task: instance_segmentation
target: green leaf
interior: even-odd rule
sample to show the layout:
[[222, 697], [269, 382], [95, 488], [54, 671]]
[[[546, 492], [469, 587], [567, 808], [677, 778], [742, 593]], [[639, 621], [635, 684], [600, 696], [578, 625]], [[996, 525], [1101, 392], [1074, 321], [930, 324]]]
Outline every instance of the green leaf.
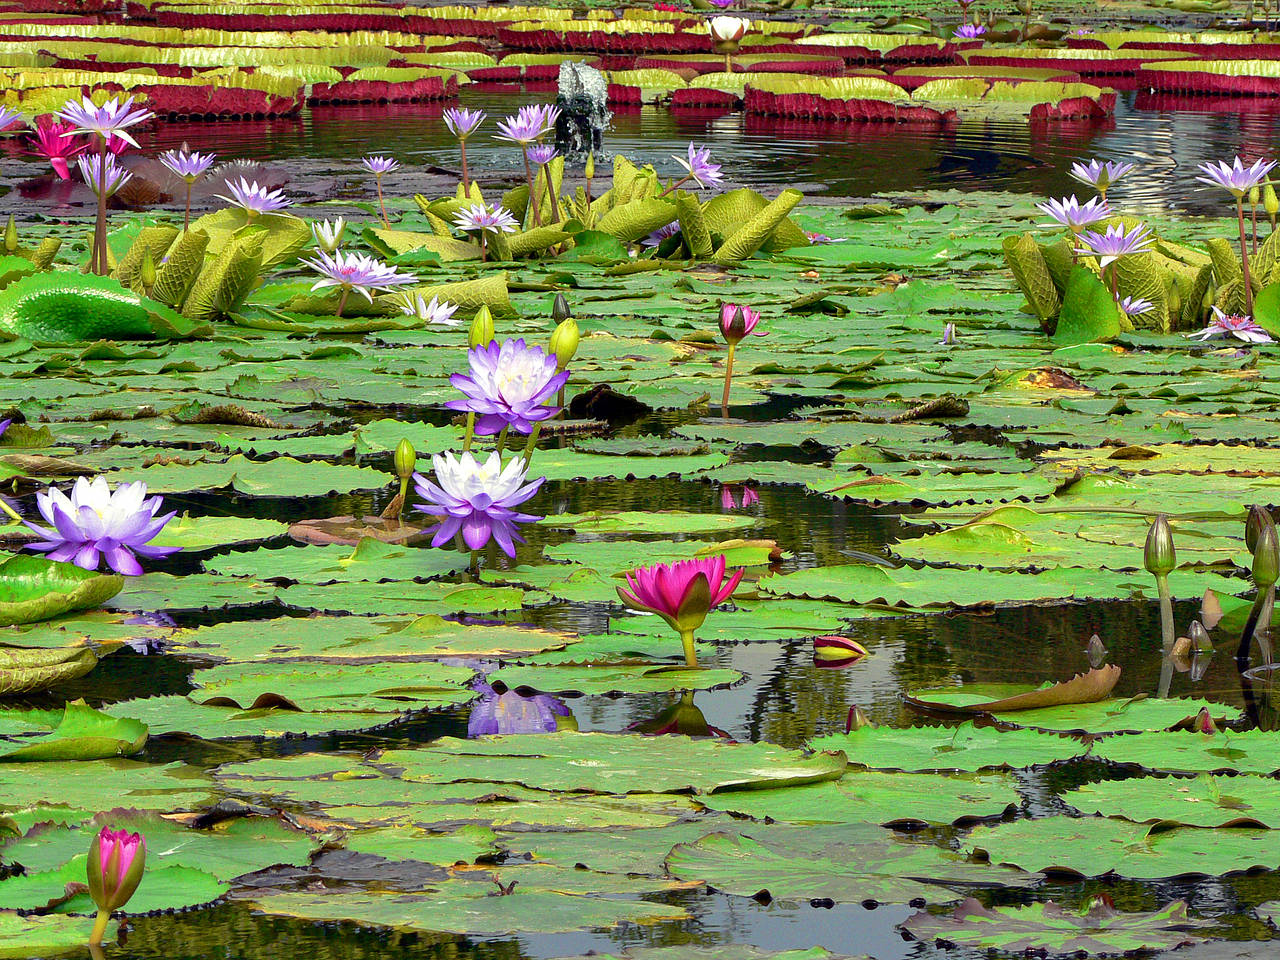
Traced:
[[90, 707], [81, 699], [66, 704], [63, 712], [47, 735], [19, 741], [23, 745], [15, 747], [0, 746], [0, 762], [18, 762], [75, 760], [79, 761], [128, 756], [141, 751], [148, 737], [148, 727], [133, 719], [112, 717]]
[[1076, 266], [1070, 274], [1052, 340], [1060, 346], [1111, 341], [1121, 332], [1120, 312], [1110, 292], [1098, 277], [1083, 266]]
[[51, 619], [74, 611], [99, 607], [123, 588], [125, 579], [117, 574], [103, 574], [85, 570], [73, 564], [48, 560], [44, 557], [28, 554], [12, 554], [0, 563], [0, 625], [32, 623]]

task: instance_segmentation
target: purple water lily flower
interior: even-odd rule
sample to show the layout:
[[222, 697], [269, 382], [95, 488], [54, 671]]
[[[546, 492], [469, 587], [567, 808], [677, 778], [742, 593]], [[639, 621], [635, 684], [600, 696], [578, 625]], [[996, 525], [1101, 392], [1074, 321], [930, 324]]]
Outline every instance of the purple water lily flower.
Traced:
[[811, 244], [816, 245], [832, 244], [833, 243], [842, 242], [847, 238], [834, 238], [828, 235], [818, 232], [814, 232], [805, 230], [805, 234]]
[[508, 233], [515, 232], [518, 225], [513, 215], [505, 208], [500, 206], [490, 209], [486, 205], [478, 203], [461, 209], [455, 217], [454, 224], [465, 232], [494, 233]]
[[954, 322], [949, 322], [944, 325], [943, 337], [938, 341], [938, 345], [950, 346], [954, 345], [958, 340], [956, 332], [956, 327]]
[[96, 570], [102, 557], [116, 573], [141, 576], [143, 571], [134, 554], [157, 558], [177, 552], [180, 548], [148, 545], [177, 513], [156, 516], [164, 500], [159, 495], [146, 500], [146, 484], [142, 482], [120, 484], [113, 493], [104, 477], [99, 476], [90, 483], [85, 477], [77, 478], [69, 498], [54, 487], [37, 495], [37, 507], [50, 528], [26, 521], [25, 524], [44, 540], [26, 545], [28, 549], [44, 552], [53, 560], [73, 562], [86, 570]]
[[1127, 231], [1123, 225], [1119, 224], [1107, 228], [1105, 232], [1085, 231], [1078, 236], [1082, 245], [1075, 252], [1093, 256], [1099, 257], [1099, 267], [1104, 268], [1114, 261], [1124, 256], [1144, 251], [1153, 241], [1149, 227], [1139, 224]]
[[112, 196], [132, 178], [132, 174], [119, 165], [114, 155], [108, 153], [104, 158], [98, 154], [85, 154], [77, 158], [77, 164], [85, 183], [97, 196], [101, 190], [107, 198]]
[[12, 424], [12, 418], [7, 418], [0, 421], [0, 436], [2, 436]]
[[657, 248], [664, 241], [680, 234], [681, 228], [678, 221], [674, 221], [664, 226], [660, 227], [653, 231], [641, 241], [643, 247]]
[[953, 36], [958, 39], [980, 39], [987, 31], [986, 25], [963, 24], [954, 31]]
[[251, 216], [279, 211], [293, 203], [280, 189], [270, 190], [254, 181], [251, 183], [242, 177], [238, 181], [229, 179], [225, 181], [231, 196], [217, 195], [217, 197], [242, 208]]
[[21, 119], [23, 115], [18, 111], [6, 106], [0, 106], [0, 130], [3, 130]]
[[136, 148], [138, 144], [127, 129], [154, 117], [151, 111], [133, 106], [134, 98], [130, 96], [122, 101], [115, 97], [108, 100], [101, 106], [96, 106], [88, 96], [79, 101], [73, 99], [67, 101], [63, 108], [55, 114], [58, 118], [70, 124], [72, 129], [62, 135], [69, 136], [79, 133], [91, 134], [107, 139], [114, 137], [129, 143]]
[[569, 371], [558, 371], [556, 355], [517, 338], [473, 348], [468, 352], [469, 374], [453, 374], [449, 381], [464, 394], [466, 398], [447, 402], [445, 406], [450, 409], [478, 414], [474, 430], [479, 436], [493, 435], [508, 427], [521, 434], [530, 434], [534, 423], [546, 420], [559, 411], [543, 404], [568, 381]]
[[1214, 315], [1209, 324], [1204, 330], [1188, 335], [1190, 339], [1205, 340], [1219, 336], [1232, 337], [1250, 343], [1274, 343], [1273, 338], [1249, 316], [1228, 315], [1215, 306], [1211, 308]]
[[479, 463], [469, 451], [456, 458], [451, 451], [433, 457], [435, 484], [414, 472], [415, 489], [429, 502], [417, 505], [419, 510], [440, 518], [441, 522], [434, 528], [432, 546], [437, 547], [449, 542], [460, 532], [467, 547], [472, 550], [480, 549], [493, 539], [508, 557], [515, 554], [513, 542], [524, 542], [515, 524], [538, 521], [540, 517], [517, 512], [514, 508], [531, 498], [545, 481], [542, 477], [526, 484], [526, 461], [516, 456], [503, 467], [500, 453], [494, 452], [484, 461]]
[[1074, 232], [1112, 216], [1112, 212], [1105, 200], [1100, 197], [1095, 197], [1082, 204], [1073, 196], [1037, 204], [1037, 208], [1051, 218], [1058, 224], [1066, 227]]
[[172, 149], [159, 154], [159, 162], [177, 177], [190, 184], [195, 182], [206, 173], [216, 158], [214, 153], [202, 154], [197, 151], [189, 151], [185, 149], [177, 150]]
[[459, 140], [464, 140], [476, 131], [487, 117], [483, 111], [457, 107], [445, 109], [443, 117], [445, 124], [451, 133]]
[[301, 262], [311, 267], [322, 276], [311, 288], [313, 292], [324, 288], [333, 287], [346, 291], [356, 291], [372, 303], [371, 291], [416, 283], [418, 279], [413, 275], [399, 273], [397, 269], [367, 255], [337, 251], [333, 255], [318, 249], [315, 260], [300, 258]]
[[1149, 311], [1153, 308], [1154, 304], [1150, 301], [1141, 298], [1129, 297], [1125, 297], [1117, 301], [1117, 305], [1122, 312], [1127, 316], [1139, 316]]
[[732, 6], [735, 0], [708, 0], [711, 5], [719, 9], [726, 9]]
[[558, 155], [558, 151], [554, 145], [546, 144], [535, 144], [528, 149], [528, 156], [530, 161], [539, 166], [544, 166], [552, 160]]
[[1241, 198], [1246, 193], [1266, 180], [1270, 172], [1276, 165], [1276, 161], [1258, 160], [1248, 167], [1243, 166], [1241, 159], [1237, 155], [1231, 165], [1223, 161], [1202, 163], [1197, 167], [1205, 176], [1195, 178], [1198, 182], [1220, 187], [1230, 192], [1235, 198]]
[[672, 157], [688, 171], [685, 180], [692, 179], [703, 187], [712, 187], [717, 186], [723, 182], [723, 177], [720, 173], [722, 165], [712, 162], [709, 148], [705, 147], [699, 148], [693, 143], [689, 143], [687, 159], [677, 156]]
[[1086, 164], [1077, 162], [1072, 164], [1070, 176], [1078, 181], [1094, 187], [1104, 196], [1109, 187], [1134, 169], [1134, 163], [1115, 161], [1101, 162], [1095, 159]]
[[549, 733], [559, 729], [559, 718], [572, 717], [570, 709], [561, 700], [546, 694], [524, 696], [510, 690], [498, 695], [485, 681], [479, 680], [472, 686], [482, 697], [472, 705], [468, 721], [467, 737], [472, 738], [483, 736]]
[[393, 158], [382, 156], [370, 156], [364, 158], [360, 161], [361, 165], [369, 172], [379, 177], [395, 170], [399, 168], [399, 162]]
[[545, 105], [530, 105], [519, 108], [516, 114], [509, 116], [498, 123], [499, 134], [495, 138], [509, 141], [524, 146], [533, 143], [549, 132], [561, 112], [557, 107]]

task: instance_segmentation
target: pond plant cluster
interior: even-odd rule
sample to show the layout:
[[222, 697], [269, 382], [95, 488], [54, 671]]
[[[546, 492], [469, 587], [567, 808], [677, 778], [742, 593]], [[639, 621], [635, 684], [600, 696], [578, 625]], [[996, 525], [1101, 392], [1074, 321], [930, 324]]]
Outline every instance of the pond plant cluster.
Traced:
[[[1068, 197], [921, 191], [845, 207], [807, 204], [801, 191], [738, 189], [714, 142], [695, 141], [660, 165], [604, 153], [571, 170], [556, 145], [565, 107], [539, 87], [571, 60], [604, 69], [613, 106], [658, 100], [804, 117], [946, 124], [967, 113], [1043, 124], [1110, 113], [1124, 84], [1216, 95], [1269, 93], [1277, 47], [1256, 23], [1218, 32], [1088, 30], [1084, 5], [1064, 4], [1046, 21], [1024, 0], [1015, 18], [968, 1], [941, 15], [796, 13], [797, 2], [615, 10], [264, 3], [238, 8], [158, 0], [101, 12], [90, 3], [0, 11], [4, 142], [86, 196], [85, 215], [11, 217], [0, 241], [0, 533], [0, 957], [404, 955], [789, 958], [960, 954], [1245, 956], [1275, 935], [1280, 704], [1270, 640], [1280, 552], [1274, 521], [1278, 395], [1269, 371], [1280, 320], [1273, 160], [1229, 156], [1185, 175], [1223, 203], [1222, 218], [1139, 217], [1125, 207], [1126, 179], [1154, 175], [1135, 162], [1081, 156]], [[457, 145], [458, 175], [446, 192], [397, 194], [408, 164], [380, 152], [349, 163], [367, 187], [358, 201], [303, 204], [263, 166], [220, 155], [219, 134], [150, 157], [149, 138], [171, 120], [294, 113], [315, 102], [446, 100], [438, 133]], [[462, 86], [522, 81], [502, 117], [451, 102]], [[508, 171], [480, 169], [466, 151], [483, 137], [509, 151]], [[1212, 15], [1209, 0], [1175, 0], [1182, 14]]]

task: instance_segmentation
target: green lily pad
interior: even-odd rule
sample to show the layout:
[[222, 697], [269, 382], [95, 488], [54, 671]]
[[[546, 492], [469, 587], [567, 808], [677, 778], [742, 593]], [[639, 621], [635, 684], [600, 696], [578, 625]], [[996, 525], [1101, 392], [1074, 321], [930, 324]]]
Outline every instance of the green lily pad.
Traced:
[[[87, 938], [84, 919], [62, 916], [20, 915], [11, 911], [0, 911], [0, 958], [7, 960], [25, 960], [32, 956], [49, 957], [82, 952]], [[118, 921], [114, 921], [108, 925], [105, 935], [110, 942], [117, 936]]]
[[1001, 731], [993, 727], [979, 727], [966, 723], [955, 727], [935, 726], [896, 728], [868, 725], [846, 734], [833, 734], [815, 738], [808, 743], [812, 749], [844, 751], [852, 764], [878, 769], [913, 771], [975, 771], [985, 769], [1014, 769], [1057, 762], [1083, 755], [1087, 748], [1078, 740], [1043, 732], [1028, 730]]
[[188, 551], [195, 551], [274, 538], [284, 534], [289, 526], [277, 520], [237, 517], [203, 516], [193, 517], [186, 513], [171, 520], [150, 543], [157, 546], [175, 546]]
[[429, 579], [464, 569], [469, 561], [467, 554], [454, 550], [435, 549], [387, 543], [372, 537], [365, 537], [353, 548], [342, 544], [294, 546], [229, 554], [206, 560], [203, 565], [207, 571], [218, 575], [289, 580], [320, 585], [343, 582]]
[[73, 564], [48, 560], [44, 557], [27, 554], [13, 554], [0, 563], [0, 626], [31, 623], [52, 619], [74, 611], [99, 607], [124, 588], [124, 578], [117, 574], [102, 574], [85, 570]]
[[1121, 818], [1141, 823], [1165, 822], [1202, 827], [1246, 825], [1275, 828], [1280, 826], [1280, 802], [1273, 779], [1252, 775], [1223, 776], [1201, 775], [1196, 777], [1134, 778], [1085, 784], [1063, 794], [1063, 801], [1082, 813]]
[[91, 810], [120, 806], [167, 811], [197, 808], [212, 800], [213, 786], [207, 775], [195, 768], [179, 763], [153, 764], [124, 759], [107, 759], [88, 764], [75, 761], [0, 764], [0, 804], [11, 810], [40, 805], [47, 808], [51, 801]]
[[0, 646], [0, 697], [11, 697], [46, 690], [59, 684], [85, 675], [97, 665], [99, 659], [92, 649], [85, 646], [53, 649], [9, 647]]
[[141, 751], [147, 740], [148, 726], [128, 716], [112, 716], [89, 707], [82, 699], [66, 704], [60, 716], [54, 713], [49, 734], [17, 740], [0, 746], [0, 762], [17, 762], [77, 760], [81, 761], [130, 756]]
[[196, 688], [188, 697], [197, 704], [238, 708], [243, 711], [280, 708], [311, 712], [397, 712], [462, 704], [476, 696], [466, 685], [476, 675], [471, 669], [428, 661], [370, 664], [296, 663], [286, 667], [279, 664], [227, 664], [196, 672], [191, 679]]

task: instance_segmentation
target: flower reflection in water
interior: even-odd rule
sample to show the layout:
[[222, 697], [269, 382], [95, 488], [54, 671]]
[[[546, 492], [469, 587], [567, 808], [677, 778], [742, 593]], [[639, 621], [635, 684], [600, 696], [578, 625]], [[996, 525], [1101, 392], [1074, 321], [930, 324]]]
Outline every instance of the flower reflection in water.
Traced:
[[743, 486], [739, 497], [732, 486], [724, 485], [720, 491], [721, 508], [726, 511], [749, 508], [759, 503], [759, 495], [752, 487]]
[[534, 734], [555, 732], [559, 730], [575, 730], [578, 724], [568, 706], [555, 697], [543, 694], [524, 696], [512, 690], [499, 693], [483, 680], [478, 680], [474, 687], [482, 696], [473, 704], [468, 722], [467, 737], [472, 738], [489, 735]]
[[716, 737], [728, 740], [733, 739], [727, 732], [709, 724], [702, 711], [694, 702], [694, 692], [685, 690], [679, 697], [652, 719], [633, 723], [628, 729], [647, 735], [680, 735], [694, 737]]

